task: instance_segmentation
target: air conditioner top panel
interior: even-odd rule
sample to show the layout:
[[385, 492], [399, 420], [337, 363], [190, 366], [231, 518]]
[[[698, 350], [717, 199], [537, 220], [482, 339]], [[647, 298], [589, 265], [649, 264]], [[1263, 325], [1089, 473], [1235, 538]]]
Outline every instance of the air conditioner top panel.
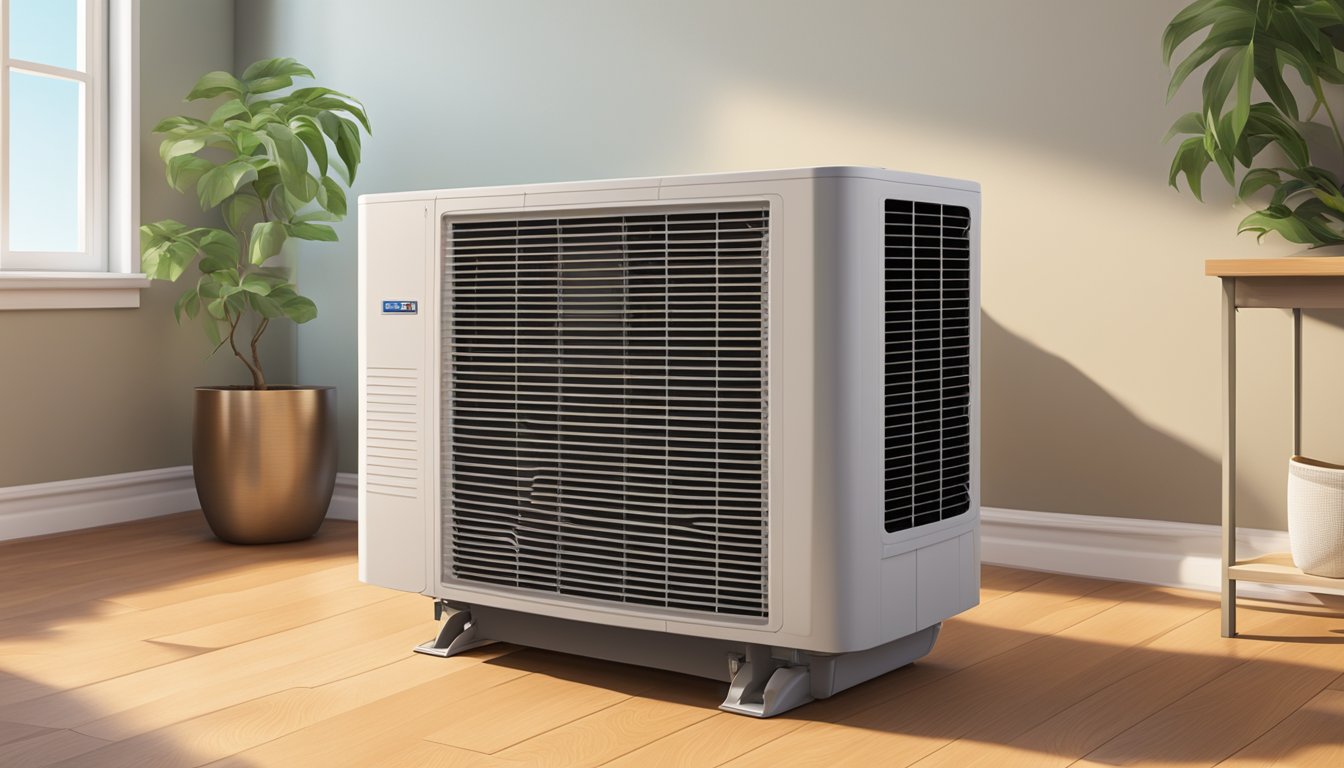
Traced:
[[882, 168], [854, 166], [826, 166], [771, 170], [569, 182], [510, 185], [359, 195], [359, 204], [403, 201], [584, 191], [595, 191], [758, 181], [821, 178], [859, 178], [979, 192], [981, 186], [976, 182], [897, 171]]

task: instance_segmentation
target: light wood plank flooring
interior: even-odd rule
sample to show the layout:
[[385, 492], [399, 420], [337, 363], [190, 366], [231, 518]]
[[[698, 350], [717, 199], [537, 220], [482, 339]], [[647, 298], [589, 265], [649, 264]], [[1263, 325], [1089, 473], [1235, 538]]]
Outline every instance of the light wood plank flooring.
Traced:
[[429, 600], [357, 583], [354, 524], [331, 520], [313, 541], [272, 547], [235, 547], [212, 541], [197, 516], [188, 514], [0, 545], [0, 766], [597, 766], [1018, 766], [1119, 765], [1344, 766], [1344, 600], [1328, 598], [1318, 607], [1243, 601], [1241, 640], [1219, 638], [1216, 595], [985, 566], [981, 606], [947, 624], [933, 654], [915, 665], [773, 720], [754, 720], [717, 711], [725, 686], [711, 681], [501, 645], [447, 660], [415, 655], [409, 649], [435, 633]]

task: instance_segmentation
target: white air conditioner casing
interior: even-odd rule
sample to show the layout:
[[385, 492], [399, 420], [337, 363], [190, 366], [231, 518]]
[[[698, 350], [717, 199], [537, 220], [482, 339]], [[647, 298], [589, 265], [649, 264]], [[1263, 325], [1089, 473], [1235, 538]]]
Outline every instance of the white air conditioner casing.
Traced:
[[429, 595], [448, 615], [439, 638], [419, 650], [446, 656], [494, 639], [670, 669], [731, 681], [725, 709], [764, 717], [856, 684], [927, 654], [943, 621], [979, 602], [979, 186], [973, 183], [870, 168], [826, 168], [362, 195], [359, 201], [359, 570], [367, 583]]

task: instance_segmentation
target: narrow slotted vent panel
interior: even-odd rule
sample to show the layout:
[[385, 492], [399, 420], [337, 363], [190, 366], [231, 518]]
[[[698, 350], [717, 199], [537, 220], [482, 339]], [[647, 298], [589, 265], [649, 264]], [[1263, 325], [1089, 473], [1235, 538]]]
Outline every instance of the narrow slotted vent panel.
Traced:
[[920, 526], [966, 513], [970, 503], [970, 437], [971, 293], [970, 214], [966, 207], [888, 199], [885, 209], [885, 525], [889, 533]]
[[619, 603], [750, 617], [766, 617], [766, 328], [767, 208], [721, 207], [607, 215], [455, 221], [444, 227], [444, 377], [444, 577]]
[[421, 418], [419, 402], [420, 373], [412, 368], [370, 367], [366, 371], [366, 449], [364, 482], [369, 493], [414, 498], [419, 496], [420, 478], [420, 432]]

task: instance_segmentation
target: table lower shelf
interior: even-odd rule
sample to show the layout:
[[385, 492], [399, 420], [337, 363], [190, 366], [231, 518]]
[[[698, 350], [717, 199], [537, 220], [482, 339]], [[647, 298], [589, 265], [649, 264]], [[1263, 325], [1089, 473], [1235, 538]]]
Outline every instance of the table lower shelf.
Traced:
[[1334, 578], [1305, 574], [1293, 564], [1291, 554], [1284, 552], [1270, 554], [1238, 562], [1228, 568], [1228, 578], [1259, 583], [1277, 584], [1307, 588], [1317, 588], [1332, 591], [1344, 590], [1344, 578]]

